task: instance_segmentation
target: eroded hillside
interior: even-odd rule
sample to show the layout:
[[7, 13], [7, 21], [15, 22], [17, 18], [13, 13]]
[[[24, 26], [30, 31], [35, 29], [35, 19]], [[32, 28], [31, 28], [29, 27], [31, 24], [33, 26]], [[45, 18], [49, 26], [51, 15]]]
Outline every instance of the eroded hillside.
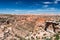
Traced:
[[[35, 34], [35, 35], [38, 34], [36, 33], [37, 31], [42, 30], [42, 31], [46, 32], [44, 29], [45, 29], [45, 23], [46, 21], [56, 21], [56, 22], [60, 22], [60, 15], [0, 15], [0, 37], [1, 39], [0, 40], [15, 40], [15, 39], [18, 40], [19, 39], [19, 37], [25, 37], [28, 35], [32, 32], [32, 34]], [[56, 32], [60, 32], [60, 27], [59, 27], [60, 25], [56, 26], [56, 29], [55, 28]], [[50, 25], [51, 27], [49, 27], [48, 29], [53, 30], [52, 26]], [[49, 32], [47, 32], [48, 34]], [[18, 36], [16, 37], [16, 36]], [[43, 32], [42, 32], [43, 33]], [[41, 35], [41, 34], [40, 34]], [[18, 37], [18, 38], [17, 38]], [[20, 40], [21, 40], [21, 39]]]

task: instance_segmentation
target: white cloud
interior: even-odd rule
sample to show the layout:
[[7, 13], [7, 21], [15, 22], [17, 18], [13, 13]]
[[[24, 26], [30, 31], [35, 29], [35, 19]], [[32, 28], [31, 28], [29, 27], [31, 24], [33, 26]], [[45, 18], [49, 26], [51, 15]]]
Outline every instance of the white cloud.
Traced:
[[25, 10], [23, 10], [15, 9], [14, 11], [18, 12], [23, 11]]
[[45, 4], [51, 4], [53, 2], [42, 2]]
[[60, 0], [56, 0], [56, 1], [60, 1]]
[[57, 2], [59, 1], [54, 1], [55, 4], [59, 3]]
[[15, 3], [18, 4], [18, 2]]
[[60, 0], [56, 0], [54, 2], [56, 5], [58, 2], [59, 1], [60, 1]]
[[18, 1], [18, 2], [15, 3], [17, 4], [22, 4], [23, 2], [22, 1]]
[[55, 0], [54, 3], [57, 4], [58, 4], [58, 0]]
[[49, 6], [47, 5], [42, 6], [46, 8]]
[[51, 10], [56, 11], [57, 9], [53, 7], [52, 8], [48, 8], [48, 10]]
[[42, 14], [47, 13], [48, 14], [55, 13], [59, 13], [60, 11], [56, 11], [58, 10], [55, 8], [48, 8], [46, 9], [42, 9], [30, 10], [22, 10], [16, 9], [12, 9], [6, 10], [8, 9], [4, 10], [0, 10], [0, 13], [11, 14]]

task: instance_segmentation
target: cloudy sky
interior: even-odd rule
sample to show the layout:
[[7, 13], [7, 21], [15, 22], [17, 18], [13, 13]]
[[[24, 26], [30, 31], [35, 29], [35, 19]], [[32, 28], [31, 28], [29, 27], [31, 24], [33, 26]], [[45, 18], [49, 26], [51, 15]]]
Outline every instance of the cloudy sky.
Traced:
[[60, 12], [60, 0], [0, 0], [0, 15], [1, 13], [6, 14], [59, 14]]

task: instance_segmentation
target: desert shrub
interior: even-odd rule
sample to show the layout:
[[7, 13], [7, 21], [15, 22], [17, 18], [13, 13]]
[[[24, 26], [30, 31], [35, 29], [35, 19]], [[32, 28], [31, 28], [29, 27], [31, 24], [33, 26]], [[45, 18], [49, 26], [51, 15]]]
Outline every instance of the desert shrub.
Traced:
[[59, 34], [56, 34], [55, 36], [55, 40], [59, 40], [60, 39]]

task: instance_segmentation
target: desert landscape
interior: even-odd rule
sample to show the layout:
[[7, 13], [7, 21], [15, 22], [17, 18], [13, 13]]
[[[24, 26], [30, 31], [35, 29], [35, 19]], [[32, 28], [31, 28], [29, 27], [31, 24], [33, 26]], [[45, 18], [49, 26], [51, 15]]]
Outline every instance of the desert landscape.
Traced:
[[60, 40], [60, 15], [16, 15], [4, 14], [0, 14], [0, 40]]

